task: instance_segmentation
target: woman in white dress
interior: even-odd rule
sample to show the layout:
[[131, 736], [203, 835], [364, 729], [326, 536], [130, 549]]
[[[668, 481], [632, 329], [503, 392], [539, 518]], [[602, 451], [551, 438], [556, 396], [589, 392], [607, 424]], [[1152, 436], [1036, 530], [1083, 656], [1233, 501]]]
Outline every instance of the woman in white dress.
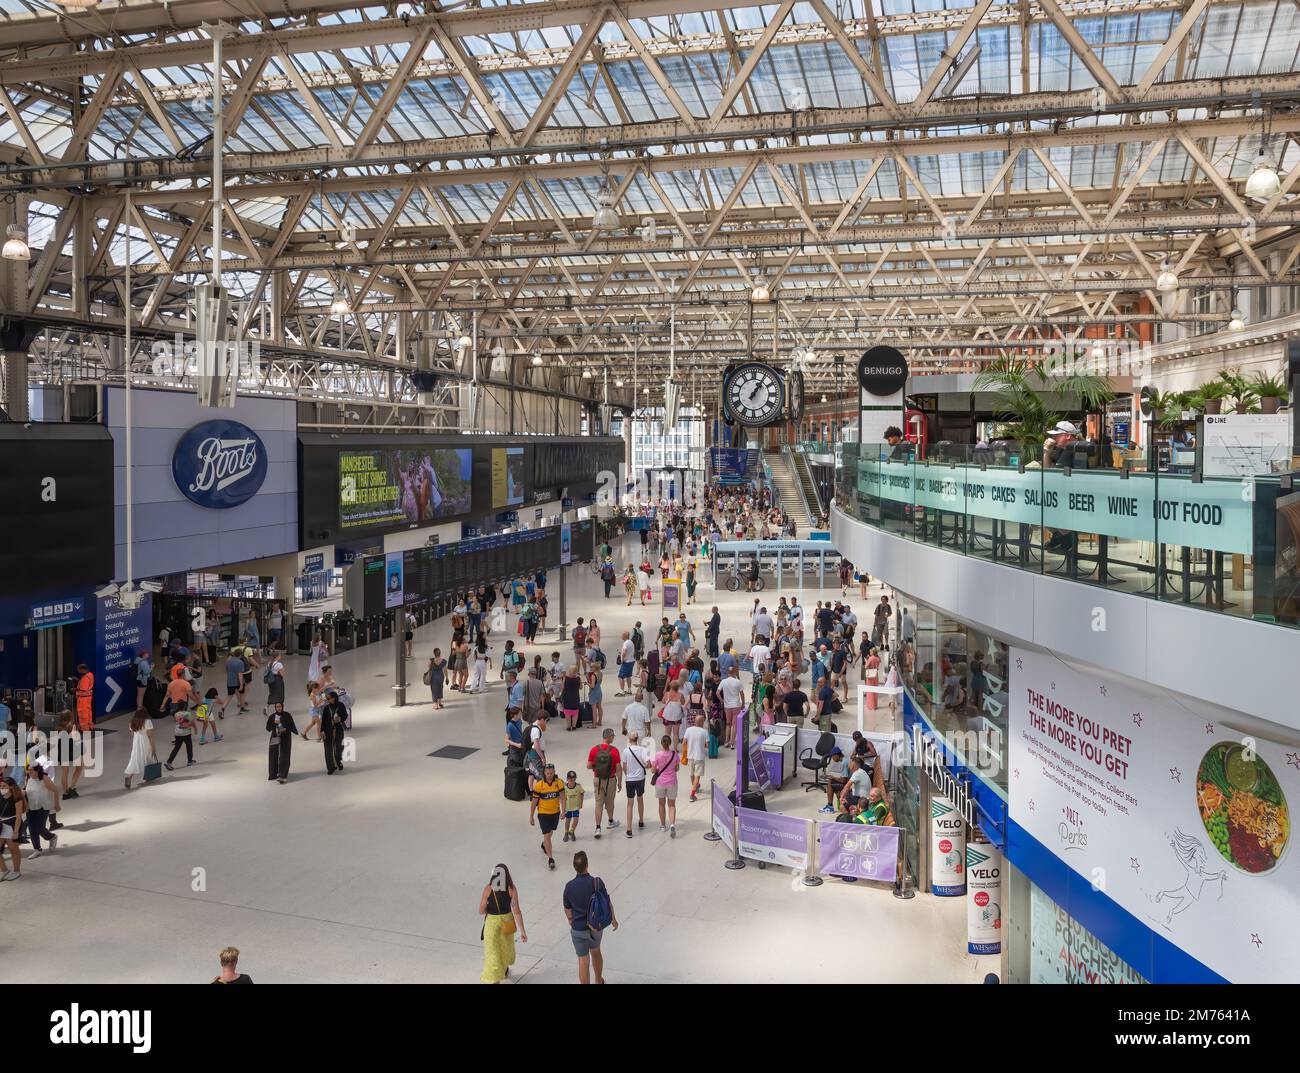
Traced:
[[322, 667], [326, 663], [329, 653], [327, 647], [318, 635], [313, 638], [310, 654], [307, 681], [320, 683]]
[[138, 709], [129, 723], [132, 734], [131, 754], [125, 770], [125, 788], [130, 791], [133, 777], [138, 776], [143, 777], [146, 763], [156, 756], [156, 748], [153, 723], [144, 709]]

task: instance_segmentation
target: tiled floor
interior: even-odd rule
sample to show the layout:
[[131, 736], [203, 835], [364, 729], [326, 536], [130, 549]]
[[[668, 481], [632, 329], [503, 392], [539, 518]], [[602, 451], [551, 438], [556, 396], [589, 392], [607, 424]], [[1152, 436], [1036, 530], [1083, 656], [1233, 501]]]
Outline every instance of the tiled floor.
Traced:
[[[217, 973], [216, 952], [229, 944], [243, 950], [240, 967], [260, 982], [475, 982], [481, 969], [478, 898], [495, 862], [509, 863], [519, 888], [529, 931], [511, 978], [523, 983], [575, 981], [575, 962], [560, 901], [572, 848], [585, 849], [612, 892], [622, 927], [604, 940], [608, 982], [832, 981], [861, 982], [978, 981], [997, 961], [965, 954], [965, 907], [962, 899], [894, 899], [888, 889], [831, 881], [806, 889], [781, 868], [725, 870], [723, 847], [705, 841], [709, 804], [681, 801], [676, 841], [656, 829], [593, 841], [590, 808], [584, 813], [578, 844], [557, 855], [557, 871], [548, 873], [524, 804], [502, 798], [502, 685], [472, 699], [453, 693], [446, 709], [435, 713], [418, 683], [406, 708], [392, 707], [393, 647], [386, 642], [337, 657], [336, 677], [354, 690], [356, 759], [344, 775], [326, 778], [320, 745], [296, 742], [290, 783], [267, 782], [260, 681], [251, 714], [226, 717], [224, 742], [197, 747], [200, 764], [126, 793], [121, 781], [130, 735], [107, 735], [105, 773], [65, 807], [63, 849], [23, 865], [24, 879], [0, 885], [4, 962], [9, 982], [202, 981]], [[628, 609], [618, 592], [606, 602], [594, 577], [582, 566], [570, 569], [568, 618], [597, 614], [609, 653], [636, 613], [648, 625], [659, 608]], [[716, 601], [724, 613], [724, 637], [749, 638], [746, 595], [718, 593], [705, 580], [691, 618], [698, 623]], [[596, 734], [551, 729], [551, 756], [581, 771]], [[410, 676], [416, 683], [433, 644], [447, 645], [448, 629], [443, 621], [421, 629]], [[810, 814], [818, 802], [795, 782], [768, 807]], [[623, 702], [606, 676], [606, 722], [616, 727]], [[449, 744], [478, 750], [463, 760], [436, 758], [428, 754]], [[730, 785], [733, 763], [726, 753], [707, 773]], [[302, 682], [307, 660], [293, 656], [288, 667], [291, 684]], [[533, 652], [556, 648], [552, 629]], [[290, 704], [302, 727], [304, 707]]]

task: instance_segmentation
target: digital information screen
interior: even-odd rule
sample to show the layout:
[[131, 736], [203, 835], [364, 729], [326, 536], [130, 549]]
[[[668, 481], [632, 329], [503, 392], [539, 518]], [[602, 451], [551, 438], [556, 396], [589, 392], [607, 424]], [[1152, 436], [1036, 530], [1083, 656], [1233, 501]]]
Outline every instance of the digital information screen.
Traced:
[[339, 526], [345, 532], [404, 524], [415, 525], [466, 514], [471, 510], [472, 448], [416, 448], [395, 449], [348, 450], [339, 453]]
[[511, 447], [497, 448], [493, 447], [491, 452], [492, 480], [492, 504], [494, 509], [520, 505], [524, 502], [525, 492], [525, 449], [521, 447]]

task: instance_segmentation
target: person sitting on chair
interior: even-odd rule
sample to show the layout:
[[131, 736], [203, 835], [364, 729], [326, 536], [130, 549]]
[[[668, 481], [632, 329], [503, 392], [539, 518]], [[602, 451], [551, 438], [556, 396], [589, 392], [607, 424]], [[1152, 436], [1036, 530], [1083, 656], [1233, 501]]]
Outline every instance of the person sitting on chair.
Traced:
[[830, 814], [835, 812], [834, 803], [835, 799], [842, 794], [848, 782], [850, 773], [848, 761], [844, 757], [841, 749], [837, 746], [830, 753], [828, 766], [826, 770], [827, 783], [826, 787], [827, 799], [826, 805], [821, 808], [820, 812]]

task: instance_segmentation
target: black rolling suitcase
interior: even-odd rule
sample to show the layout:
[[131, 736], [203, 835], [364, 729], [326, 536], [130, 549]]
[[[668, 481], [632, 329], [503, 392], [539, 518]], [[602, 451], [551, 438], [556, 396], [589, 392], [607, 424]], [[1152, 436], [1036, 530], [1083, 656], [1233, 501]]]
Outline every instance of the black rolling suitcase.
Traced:
[[586, 701], [582, 701], [579, 706], [579, 725], [588, 724], [593, 723], [594, 716], [591, 704]]
[[504, 770], [504, 797], [509, 800], [516, 801], [526, 800], [527, 794], [527, 772], [523, 767], [507, 766]]

